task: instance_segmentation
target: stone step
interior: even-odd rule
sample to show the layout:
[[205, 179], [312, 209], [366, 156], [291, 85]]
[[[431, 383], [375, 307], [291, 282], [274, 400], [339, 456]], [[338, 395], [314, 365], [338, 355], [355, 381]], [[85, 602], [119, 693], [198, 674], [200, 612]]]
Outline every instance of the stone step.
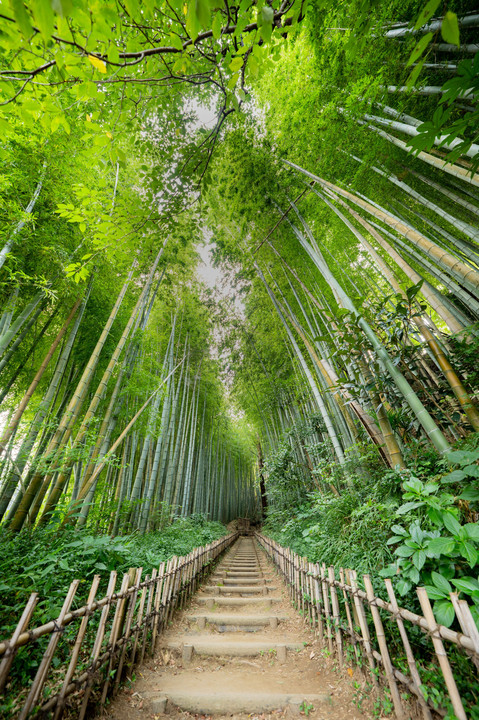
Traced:
[[260, 576], [258, 577], [235, 577], [219, 575], [214, 575], [209, 578], [211, 582], [216, 583], [221, 582], [225, 585], [223, 586], [260, 585], [271, 583], [274, 579]]
[[220, 714], [227, 717], [233, 714], [245, 713], [250, 714], [261, 714], [269, 711], [289, 709], [291, 713], [299, 716], [305, 706], [317, 706], [331, 703], [331, 697], [327, 694], [310, 693], [300, 694], [296, 692], [285, 693], [277, 692], [225, 691], [212, 693], [207, 690], [192, 690], [188, 688], [169, 688], [167, 684], [162, 690], [161, 695], [152, 693], [144, 696], [150, 702], [151, 711], [155, 714], [162, 714], [169, 710], [170, 704], [190, 713], [206, 715]]
[[262, 584], [264, 585], [230, 585], [226, 586], [222, 585], [208, 585], [203, 587], [203, 590], [214, 595], [226, 593], [249, 594], [262, 594], [267, 595], [269, 591], [273, 591], [277, 589], [276, 586], [268, 585]]
[[231, 615], [219, 613], [215, 614], [203, 614], [199, 613], [186, 616], [189, 623], [197, 623], [199, 629], [204, 629], [207, 623], [213, 625], [223, 627], [229, 631], [242, 630], [252, 628], [256, 629], [267, 626], [276, 629], [279, 622], [287, 621], [287, 616], [281, 615], [267, 615], [235, 614]]
[[285, 638], [280, 641], [270, 640], [265, 636], [253, 639], [239, 639], [214, 635], [195, 635], [191, 634], [170, 639], [166, 644], [169, 649], [181, 651], [184, 664], [190, 662], [194, 655], [243, 657], [251, 657], [259, 655], [269, 655], [285, 663], [288, 650], [296, 652], [304, 649], [303, 643], [290, 639]]
[[264, 605], [266, 608], [272, 604], [281, 602], [281, 598], [272, 596], [250, 597], [241, 597], [209, 596], [202, 596], [198, 595], [195, 597], [196, 603], [205, 604], [209, 609], [216, 605], [221, 606], [239, 607], [240, 606], [253, 606]]

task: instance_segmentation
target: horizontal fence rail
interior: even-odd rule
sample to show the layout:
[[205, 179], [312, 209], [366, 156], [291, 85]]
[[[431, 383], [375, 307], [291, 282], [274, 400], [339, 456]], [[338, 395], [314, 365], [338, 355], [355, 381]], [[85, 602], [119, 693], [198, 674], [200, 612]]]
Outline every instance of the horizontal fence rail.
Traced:
[[[7, 718], [51, 717], [58, 720], [66, 710], [75, 710], [74, 718], [81, 720], [85, 717], [89, 703], [98, 700], [103, 704], [108, 695], [117, 691], [125, 669], [142, 662], [147, 649], [153, 655], [162, 631], [176, 608], [182, 607], [211, 568], [213, 561], [236, 540], [238, 533], [233, 533], [203, 547], [197, 548], [184, 557], [172, 557], [142, 579], [143, 568], [132, 568], [124, 575], [117, 589], [117, 571], [110, 572], [106, 595], [100, 599], [96, 598], [101, 579], [96, 574], [89, 590], [86, 605], [72, 609], [80, 581], [75, 579], [71, 584], [57, 618], [39, 627], [27, 629], [39, 597], [32, 592], [11, 638], [0, 643], [0, 717]], [[32, 656], [34, 669], [27, 681], [20, 671], [22, 665], [32, 666]], [[37, 647], [48, 640], [45, 647]]]
[[[475, 672], [479, 667], [479, 633], [466, 601], [458, 599], [457, 593], [450, 593], [461, 633], [437, 624], [425, 589], [419, 586], [416, 590], [423, 616], [398, 606], [391, 579], [383, 580], [389, 601], [376, 597], [369, 574], [363, 576], [364, 590], [359, 587], [356, 571], [339, 569], [339, 579], [334, 568], [311, 562], [263, 535], [256, 533], [257, 540], [283, 575], [289, 587], [292, 600], [315, 627], [323, 644], [337, 660], [339, 666], [354, 663], [364, 669], [368, 669], [373, 692], [377, 697], [384, 696], [384, 688], [388, 689], [396, 718], [405, 719], [411, 717], [409, 696], [415, 699], [418, 712], [427, 720], [446, 716], [463, 720], [477, 717], [475, 713], [478, 706], [479, 686]], [[471, 679], [473, 701], [464, 702], [451, 666], [451, 655], [453, 651], [459, 652], [463, 660], [463, 680]], [[431, 685], [431, 681], [421, 680], [423, 653], [437, 670], [435, 679], [437, 691]], [[421, 644], [421, 659], [416, 658], [412, 647]], [[420, 637], [411, 642], [411, 625], [416, 636], [418, 627]]]

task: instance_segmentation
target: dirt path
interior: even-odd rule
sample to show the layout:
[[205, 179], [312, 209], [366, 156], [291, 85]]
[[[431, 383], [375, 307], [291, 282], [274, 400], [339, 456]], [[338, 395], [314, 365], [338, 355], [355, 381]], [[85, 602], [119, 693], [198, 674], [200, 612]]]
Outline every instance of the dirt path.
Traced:
[[269, 719], [302, 715], [321, 720], [359, 720], [365, 717], [353, 703], [353, 691], [350, 676], [338, 674], [300, 615], [292, 609], [284, 584], [269, 561], [250, 537], [243, 537], [236, 542], [204, 586], [196, 595], [187, 610], [177, 616], [164, 635], [160, 652], [137, 673], [136, 681], [119, 695], [105, 711], [103, 716], [115, 720], [139, 720], [164, 717], [173, 719], [197, 717]]

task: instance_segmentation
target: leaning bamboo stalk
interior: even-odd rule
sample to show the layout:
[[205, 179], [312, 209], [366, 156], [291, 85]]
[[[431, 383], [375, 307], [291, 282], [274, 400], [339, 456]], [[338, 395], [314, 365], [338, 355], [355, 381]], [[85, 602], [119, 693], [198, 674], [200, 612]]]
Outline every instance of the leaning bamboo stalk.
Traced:
[[64, 619], [70, 608], [80, 581], [75, 579], [71, 584], [65, 599], [60, 613], [55, 623], [56, 632], [53, 632], [33, 682], [29, 693], [21, 712], [19, 716], [19, 720], [26, 720], [32, 708], [36, 703], [43, 688], [51, 662], [61, 635], [61, 631], [64, 626]]
[[433, 645], [448, 691], [455, 714], [458, 720], [467, 720], [460, 696], [447, 656], [443, 643], [437, 631], [438, 627], [425, 587], [417, 587], [416, 590], [423, 613], [426, 620]]
[[38, 593], [34, 592], [30, 596], [12, 636], [11, 640], [8, 643], [8, 647], [0, 664], [0, 692], [3, 692], [8, 676], [9, 672], [17, 651], [17, 641], [28, 625], [36, 605], [38, 598]]
[[390, 690], [396, 716], [400, 720], [406, 718], [402, 702], [394, 675], [393, 668], [387, 645], [384, 628], [376, 602], [373, 586], [369, 575], [363, 575], [363, 578], [370, 607], [383, 665]]

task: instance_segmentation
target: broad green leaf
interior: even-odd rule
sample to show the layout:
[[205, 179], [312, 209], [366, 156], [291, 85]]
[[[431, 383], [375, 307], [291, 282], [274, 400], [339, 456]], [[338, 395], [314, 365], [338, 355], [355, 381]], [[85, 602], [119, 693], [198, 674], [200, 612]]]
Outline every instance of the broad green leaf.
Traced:
[[446, 528], [454, 535], [459, 535], [461, 531], [461, 526], [453, 514], [449, 512], [444, 512], [442, 518], [443, 516], [443, 521]]
[[458, 578], [457, 580], [453, 579], [452, 582], [457, 589], [468, 594], [473, 592], [477, 592], [479, 589], [479, 583], [476, 579], [469, 577]]
[[49, 40], [53, 34], [54, 24], [54, 14], [49, 0], [35, 0], [32, 3], [33, 14], [35, 23], [39, 28], [44, 40]]
[[410, 66], [419, 59], [433, 38], [433, 33], [429, 32], [420, 39], [416, 45], [407, 62], [406, 66]]
[[445, 600], [441, 600], [434, 603], [434, 608], [433, 608], [436, 620], [439, 624], [449, 628], [453, 622], [455, 617], [455, 613], [454, 608], [451, 602]]
[[443, 38], [445, 42], [453, 44], [459, 47], [460, 43], [460, 38], [459, 27], [458, 23], [457, 16], [454, 12], [447, 11], [443, 19], [441, 27], [441, 33]]
[[51, 0], [51, 5], [54, 12], [63, 17], [70, 15], [73, 9], [73, 4], [72, 0]]
[[458, 482], [468, 476], [463, 470], [454, 470], [454, 471], [446, 475], [441, 478], [441, 482], [447, 483]]
[[438, 573], [434, 571], [430, 575], [435, 586], [441, 590], [444, 594], [448, 595], [448, 593], [452, 592], [452, 588], [450, 584], [447, 579]]
[[429, 20], [433, 16], [440, 4], [442, 0], [430, 0], [422, 9], [418, 16], [417, 20], [413, 29], [417, 30]]
[[169, 39], [171, 46], [179, 50], [183, 50], [183, 44], [181, 40], [178, 35], [174, 34], [170, 34]]
[[394, 524], [391, 528], [392, 531], [397, 534], [407, 536], [408, 533], [407, 532], [403, 527], [397, 524]]
[[472, 488], [468, 488], [462, 492], [459, 496], [459, 498], [463, 500], [472, 502], [473, 501], [479, 501], [479, 490], [471, 487]]
[[106, 65], [104, 61], [94, 56], [88, 54], [88, 58], [90, 62], [100, 73], [105, 74], [107, 71]]
[[429, 599], [436, 600], [443, 599], [444, 595], [441, 590], [434, 586], [426, 585], [425, 588]]
[[404, 545], [400, 546], [396, 549], [394, 554], [400, 557], [410, 557], [414, 552], [414, 548], [410, 548]]
[[273, 8], [267, 5], [265, 5], [261, 10], [261, 23], [264, 24], [270, 24], [273, 22], [274, 16], [274, 12]]
[[25, 39], [29, 39], [33, 33], [33, 31], [29, 15], [24, 4], [22, 0], [10, 0], [15, 19], [20, 28], [21, 31], [25, 38]]
[[419, 570], [421, 570], [425, 563], [426, 559], [426, 553], [422, 550], [418, 550], [418, 551], [414, 553], [412, 557], [412, 561], [415, 567]]
[[478, 558], [478, 552], [471, 541], [462, 541], [458, 544], [462, 555], [468, 562], [470, 567], [472, 568], [476, 565]]
[[212, 29], [213, 37], [218, 40], [221, 36], [222, 24], [222, 18], [221, 13], [217, 12], [214, 17], [212, 25]]
[[455, 547], [455, 542], [453, 538], [439, 537], [431, 540], [428, 544], [428, 549], [435, 554], [440, 555], [448, 555], [454, 551]]
[[479, 541], [479, 525], [475, 523], [468, 523], [463, 526], [468, 538], [473, 539], [471, 540]]
[[401, 515], [405, 514], [425, 504], [423, 501], [412, 501], [406, 503], [402, 505], [397, 509], [396, 514]]
[[243, 59], [240, 57], [235, 57], [230, 64], [229, 67], [232, 72], [236, 72], [239, 71], [243, 64]]

